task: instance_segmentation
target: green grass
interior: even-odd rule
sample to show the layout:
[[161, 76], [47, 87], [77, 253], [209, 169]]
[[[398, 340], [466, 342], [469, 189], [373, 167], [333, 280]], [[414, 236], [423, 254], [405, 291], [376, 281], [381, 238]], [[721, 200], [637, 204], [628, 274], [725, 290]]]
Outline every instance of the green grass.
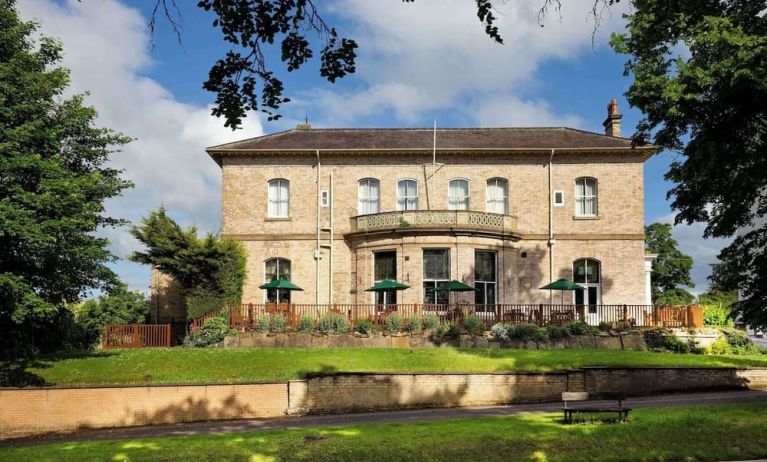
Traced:
[[42, 358], [26, 364], [0, 364], [0, 383], [9, 384], [17, 383], [59, 385], [261, 382], [280, 381], [304, 377], [308, 374], [328, 372], [494, 372], [517, 371], [551, 371], [588, 366], [695, 366], [730, 367], [767, 366], [767, 355], [737, 356], [694, 355], [643, 351], [601, 350], [525, 350], [503, 349], [461, 349], [447, 348], [410, 350], [400, 349], [230, 349], [212, 348], [204, 349], [175, 348], [169, 349], [113, 350], [85, 354]]
[[0, 449], [0, 460], [27, 461], [234, 461], [255, 462], [280, 461], [461, 461], [474, 460], [510, 462], [517, 461], [557, 462], [600, 461], [709, 461], [759, 458], [767, 455], [767, 403], [754, 404], [702, 406], [635, 410], [626, 424], [589, 423], [564, 426], [560, 424], [561, 414], [535, 414], [415, 423], [359, 425], [317, 429], [299, 429], [235, 434], [68, 443], [24, 448]]

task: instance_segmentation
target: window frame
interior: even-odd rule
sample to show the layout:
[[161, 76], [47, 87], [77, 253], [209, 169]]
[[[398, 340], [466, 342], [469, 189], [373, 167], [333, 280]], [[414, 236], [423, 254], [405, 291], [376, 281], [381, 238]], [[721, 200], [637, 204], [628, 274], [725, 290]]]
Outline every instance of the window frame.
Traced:
[[[396, 207], [397, 211], [406, 211], [419, 210], [419, 187], [418, 180], [414, 178], [401, 178], [396, 181], [396, 201], [397, 199]], [[399, 186], [401, 182], [413, 182], [415, 185], [415, 196], [408, 196], [400, 197], [400, 191]], [[411, 209], [406, 207], [409, 200], [415, 200], [415, 208]], [[405, 208], [401, 208], [400, 200], [404, 200]], [[407, 191], [407, 185], [406, 188]]]
[[[494, 306], [498, 304], [498, 252], [494, 250], [482, 249], [475, 249], [475, 275], [474, 286], [476, 290], [475, 295], [475, 305], [482, 306], [482, 310], [477, 309], [477, 311], [487, 311], [487, 306]], [[493, 255], [493, 261], [494, 265], [493, 272], [495, 279], [494, 281], [489, 281], [479, 280], [477, 277], [477, 253], [487, 253]], [[488, 285], [492, 285], [493, 289], [493, 297], [494, 303], [487, 303], [486, 294], [487, 294], [486, 289]], [[477, 300], [481, 293], [483, 303], [478, 303]], [[479, 285], [482, 285], [482, 290], [479, 289]]]
[[[469, 179], [461, 177], [457, 177], [449, 180], [447, 186], [447, 204], [448, 210], [471, 210], [471, 182]], [[462, 181], [466, 182], [467, 186], [466, 194], [465, 198], [466, 204], [466, 208], [452, 208], [451, 204], [450, 187], [451, 183], [456, 181]]]
[[[267, 181], [267, 218], [271, 218], [282, 219], [290, 217], [290, 181], [284, 178], [274, 178]], [[281, 190], [281, 184], [284, 183], [286, 187], [287, 197], [283, 199], [279, 197], [273, 200], [271, 196], [271, 187], [272, 183], [277, 183], [278, 195]], [[273, 215], [271, 205], [274, 201], [277, 205], [278, 213]], [[280, 204], [285, 203], [285, 215], [279, 215]]]
[[[392, 279], [396, 281], [398, 276], [398, 254], [396, 249], [383, 249], [374, 251], [373, 252], [372, 279], [374, 284], [385, 279], [378, 279], [376, 276], [376, 265], [377, 259], [380, 254], [394, 254], [394, 275]], [[397, 304], [397, 290], [384, 291], [387, 293], [386, 301], [386, 305]], [[382, 296], [384, 292], [371, 292], [374, 305], [383, 305], [383, 298]]]
[[[558, 207], [564, 207], [565, 203], [565, 195], [563, 190], [555, 190], [553, 191], [552, 192], [552, 200], [553, 206]], [[558, 194], [559, 195], [560, 195], [561, 200], [559, 201], [556, 200]]]
[[[381, 209], [380, 207], [381, 195], [380, 181], [376, 178], [372, 177], [366, 177], [358, 180], [358, 188], [357, 192], [358, 202], [358, 207], [357, 211], [358, 215], [368, 215], [380, 213]], [[376, 211], [369, 211], [363, 214], [363, 200], [367, 200], [368, 204], [372, 204], [369, 198], [365, 199], [361, 197], [362, 185], [367, 182], [367, 183], [374, 182], [377, 184], [377, 195], [375, 199]]]
[[[445, 305], [449, 304], [450, 297], [448, 291], [438, 292], [434, 291], [431, 300], [427, 300], [427, 293], [426, 284], [428, 283], [435, 289], [439, 284], [451, 281], [452, 271], [452, 263], [451, 248], [438, 247], [436, 248], [422, 248], [422, 299], [425, 304]], [[430, 251], [444, 251], [447, 255], [447, 279], [434, 279], [426, 277], [425, 254]], [[443, 293], [444, 303], [439, 303], [440, 299], [440, 293]]]
[[494, 177], [486, 180], [486, 200], [485, 211], [488, 213], [500, 213], [495, 211], [491, 212], [489, 209], [490, 196], [489, 195], [490, 187], [490, 183], [495, 180], [496, 186], [500, 182], [504, 185], [503, 192], [503, 211], [499, 214], [508, 215], [509, 211], [509, 182], [507, 179], [500, 177]]
[[[276, 278], [279, 278], [281, 264], [287, 263], [288, 273], [288, 277], [284, 280], [291, 281], [292, 277], [292, 260], [282, 257], [271, 257], [263, 261], [263, 279], [265, 284], [277, 279], [267, 280], [267, 265], [272, 262], [276, 262]], [[283, 303], [280, 296], [282, 292], [287, 295], [287, 303], [291, 303], [291, 291], [276, 289], [269, 289], [264, 292], [263, 298], [265, 303], [274, 303], [278, 304]], [[270, 292], [274, 291], [276, 302], [269, 301], [270, 297]]]
[[[574, 192], [575, 200], [575, 216], [578, 217], [594, 218], [599, 216], [599, 203], [598, 199], [599, 195], [599, 186], [597, 178], [586, 176], [576, 178], [574, 185], [575, 193]], [[589, 214], [585, 213], [586, 200], [593, 200], [593, 204], [594, 214]], [[587, 196], [585, 192], [587, 188], [587, 182], [591, 181], [594, 185], [594, 191], [593, 196]], [[582, 182], [583, 186], [584, 195], [581, 196], [579, 192], [579, 182]], [[582, 210], [580, 206], [582, 200], [583, 208]]]
[[[578, 299], [578, 293], [581, 292], [583, 297], [585, 297], [589, 291], [590, 288], [596, 288], [596, 300], [592, 303], [582, 303], [588, 307], [588, 314], [597, 315], [597, 306], [601, 305], [602, 293], [602, 262], [596, 258], [588, 257], [583, 257], [574, 260], [572, 263], [572, 268], [573, 282], [584, 287], [585, 291], [573, 291], [573, 303], [577, 303]], [[588, 269], [589, 263], [596, 265], [597, 271], [596, 273], [597, 277], [597, 282], [588, 282]], [[584, 262], [584, 282], [578, 282], [577, 279], [576, 268], [579, 262]]]

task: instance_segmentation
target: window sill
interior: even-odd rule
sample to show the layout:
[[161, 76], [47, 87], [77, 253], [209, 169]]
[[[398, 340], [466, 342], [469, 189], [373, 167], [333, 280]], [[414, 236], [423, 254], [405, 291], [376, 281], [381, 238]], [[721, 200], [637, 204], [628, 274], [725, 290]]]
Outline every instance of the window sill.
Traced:
[[263, 221], [270, 222], [290, 221], [291, 221], [291, 218], [289, 217], [268, 217]]
[[573, 220], [598, 220], [601, 218], [598, 216], [573, 216]]

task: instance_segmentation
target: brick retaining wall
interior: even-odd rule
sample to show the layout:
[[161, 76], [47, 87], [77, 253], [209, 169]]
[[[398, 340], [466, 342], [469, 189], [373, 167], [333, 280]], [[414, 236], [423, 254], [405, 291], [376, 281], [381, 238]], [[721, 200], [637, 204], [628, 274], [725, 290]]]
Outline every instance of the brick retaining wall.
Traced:
[[284, 415], [288, 404], [287, 389], [284, 383], [268, 384], [149, 386], [16, 389], [0, 388], [0, 436], [6, 437], [14, 435], [93, 428], [133, 426], [196, 421], [272, 417]]
[[482, 406], [524, 402], [559, 401], [562, 391], [587, 391], [594, 394], [617, 391], [632, 396], [669, 392], [746, 388], [767, 390], [767, 368], [749, 369], [723, 368], [622, 368], [594, 367], [555, 373], [513, 373], [479, 374], [435, 373], [421, 374], [347, 373], [269, 384], [193, 385], [106, 387], [0, 389], [0, 438], [54, 431], [69, 431], [84, 428], [114, 427], [211, 420], [261, 418], [300, 413], [323, 413], [427, 407]]

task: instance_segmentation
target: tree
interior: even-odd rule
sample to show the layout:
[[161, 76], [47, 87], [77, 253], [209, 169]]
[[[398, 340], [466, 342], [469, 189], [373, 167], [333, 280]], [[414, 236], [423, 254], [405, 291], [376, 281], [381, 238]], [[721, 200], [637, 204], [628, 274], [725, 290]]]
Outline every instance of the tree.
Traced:
[[628, 15], [628, 33], [614, 35], [611, 40], [615, 51], [630, 55], [625, 72], [635, 78], [626, 95], [630, 104], [645, 113], [634, 139], [639, 143], [650, 141], [659, 147], [676, 151], [680, 154], [665, 177], [676, 184], [669, 193], [678, 223], [705, 222], [705, 237], [727, 237], [739, 234], [732, 244], [723, 249], [719, 257], [722, 263], [716, 266], [713, 279], [720, 289], [740, 291], [744, 298], [735, 305], [745, 321], [757, 326], [767, 326], [767, 155], [767, 17], [763, 14], [767, 6], [766, 0], [701, 0], [691, 1], [633, 0], [634, 13]]
[[690, 271], [693, 263], [692, 258], [679, 251], [677, 241], [671, 236], [671, 224], [655, 223], [645, 227], [645, 235], [646, 251], [658, 255], [652, 265], [651, 283], [652, 287], [652, 298], [656, 304], [687, 304], [692, 303], [694, 296], [680, 286], [695, 287], [690, 275]]
[[145, 246], [147, 250], [134, 252], [130, 257], [132, 261], [153, 266], [158, 270], [173, 277], [180, 285], [185, 296], [189, 317], [196, 318], [224, 305], [240, 303], [245, 275], [246, 258], [244, 249], [239, 242], [220, 238], [210, 233], [202, 238], [197, 238], [197, 230], [194, 226], [183, 229], [167, 215], [164, 206], [152, 212], [142, 221], [141, 225], [132, 227], [130, 233]]
[[[248, 1], [198, 0], [197, 7], [214, 14], [213, 27], [221, 30], [224, 39], [232, 48], [212, 66], [202, 88], [217, 94], [212, 114], [225, 119], [225, 125], [234, 129], [239, 128], [247, 111], [260, 109], [271, 120], [281, 117], [276, 111], [290, 99], [283, 96], [284, 85], [267, 63], [264, 48], [279, 42], [282, 60], [289, 73], [298, 69], [315, 55], [310, 39], [317, 38], [320, 47], [320, 75], [332, 83], [356, 71], [356, 40], [338, 35], [337, 29], [326, 23], [313, 0], [252, 0]], [[154, 30], [158, 15], [164, 16], [181, 41], [180, 24], [181, 12], [175, 0], [155, 0], [149, 27]], [[492, 0], [475, 0], [478, 17], [488, 36], [498, 43], [504, 43], [497, 28]], [[549, 5], [558, 6], [558, 0], [544, 0], [542, 11]], [[412, 3], [416, 0], [400, 0], [404, 3]], [[598, 3], [614, 0], [594, 0]]]
[[146, 296], [138, 291], [130, 291], [125, 284], [118, 284], [110, 290], [108, 294], [100, 296], [96, 299], [89, 299], [82, 304], [77, 311], [76, 320], [77, 324], [82, 327], [86, 338], [85, 343], [89, 346], [95, 344], [98, 340], [105, 324], [141, 324], [146, 322], [149, 312], [149, 303]]
[[109, 155], [118, 147], [130, 141], [123, 135], [95, 125], [96, 110], [83, 105], [83, 95], [66, 98], [62, 96], [69, 83], [68, 71], [59, 66], [62, 49], [58, 43], [46, 36], [34, 41], [37, 25], [31, 22], [21, 22], [13, 0], [0, 0], [0, 351], [11, 356], [27, 352], [36, 345], [34, 336], [56, 348], [51, 339], [60, 333], [61, 319], [71, 317], [66, 310], [66, 303], [79, 300], [89, 288], [107, 288], [116, 282], [116, 275], [105, 265], [115, 259], [108, 249], [108, 240], [93, 235], [99, 228], [118, 226], [122, 221], [104, 215], [104, 201], [119, 194], [131, 184], [120, 177], [121, 172], [106, 166]]

